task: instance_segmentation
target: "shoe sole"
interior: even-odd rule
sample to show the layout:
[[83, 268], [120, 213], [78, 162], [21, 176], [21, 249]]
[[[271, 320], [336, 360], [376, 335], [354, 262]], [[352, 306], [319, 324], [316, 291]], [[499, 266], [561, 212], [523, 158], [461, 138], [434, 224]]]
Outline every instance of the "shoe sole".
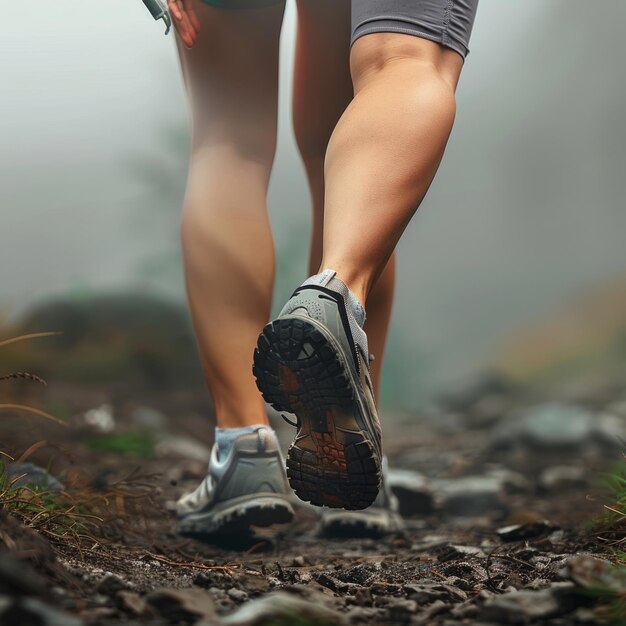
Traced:
[[250, 527], [267, 527], [277, 524], [285, 524], [291, 522], [294, 516], [294, 511], [289, 503], [279, 498], [271, 497], [255, 497], [254, 499], [229, 506], [225, 506], [220, 510], [210, 511], [203, 515], [197, 514], [186, 518], [180, 521], [176, 528], [178, 533], [186, 535], [238, 534], [249, 531]]
[[299, 419], [300, 427], [287, 455], [287, 474], [290, 485], [298, 497], [315, 505], [354, 510], [364, 509], [371, 505], [378, 494], [381, 477], [380, 463], [374, 445], [366, 431], [357, 422], [358, 408], [353, 385], [341, 350], [334, 339], [306, 319], [292, 316], [276, 320], [265, 327], [260, 336], [255, 350], [253, 372], [264, 399], [277, 410], [295, 414]]
[[352, 512], [342, 516], [338, 514], [330, 519], [324, 519], [320, 524], [318, 535], [328, 538], [379, 538], [396, 533], [402, 530], [403, 525], [400, 519], [396, 515], [384, 516], [363, 514]]

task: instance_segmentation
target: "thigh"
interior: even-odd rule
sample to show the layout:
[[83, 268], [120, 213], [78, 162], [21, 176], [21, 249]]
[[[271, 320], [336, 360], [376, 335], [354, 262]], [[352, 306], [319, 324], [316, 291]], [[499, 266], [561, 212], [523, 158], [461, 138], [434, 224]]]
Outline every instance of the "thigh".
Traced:
[[323, 155], [330, 136], [338, 120], [353, 96], [349, 59], [351, 27], [350, 0], [297, 0], [298, 18], [293, 100], [293, 116], [296, 135], [303, 156], [316, 158]]
[[465, 59], [469, 51], [469, 42], [479, 0], [352, 0], [352, 43], [362, 36], [373, 33], [398, 33], [412, 35], [438, 43], [457, 52]]
[[200, 31], [195, 46], [189, 51], [178, 39], [178, 46], [185, 83], [189, 97], [192, 117], [193, 143], [195, 148], [212, 144], [227, 144], [244, 151], [252, 158], [261, 157], [267, 152], [273, 153], [276, 139], [276, 121], [277, 115], [279, 42], [284, 10], [284, 0], [274, 2], [267, 7], [232, 10], [216, 7], [200, 0], [196, 0], [195, 7], [200, 23]]

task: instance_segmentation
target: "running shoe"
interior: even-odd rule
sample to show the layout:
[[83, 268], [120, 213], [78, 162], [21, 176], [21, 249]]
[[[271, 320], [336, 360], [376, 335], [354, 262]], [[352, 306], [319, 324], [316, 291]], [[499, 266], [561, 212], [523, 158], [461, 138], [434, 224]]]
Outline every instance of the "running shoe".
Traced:
[[291, 486], [299, 498], [315, 505], [354, 510], [365, 509], [375, 501], [380, 487], [382, 450], [381, 430], [371, 381], [367, 338], [348, 305], [348, 287], [331, 271], [327, 271], [321, 283], [315, 282], [318, 277], [309, 279], [295, 290], [277, 318], [263, 329], [255, 349], [253, 371], [259, 388], [265, 400], [277, 410], [295, 414], [297, 433], [287, 455], [287, 475]]
[[337, 509], [323, 509], [320, 518], [318, 532], [322, 536], [334, 538], [360, 538], [365, 537], [378, 538], [405, 530], [405, 523], [399, 512], [399, 501], [389, 488], [386, 480], [387, 468], [387, 463], [384, 457], [383, 462], [383, 473], [382, 486], [376, 499], [372, 505], [366, 509], [359, 511], [349, 511]]
[[283, 458], [275, 435], [269, 428], [260, 428], [253, 433], [242, 435], [236, 439], [227, 458], [219, 460], [217, 445], [213, 447], [207, 476], [194, 491], [182, 497], [177, 504], [177, 515], [180, 520], [177, 529], [181, 534], [203, 535], [240, 533], [248, 531], [251, 526], [263, 527], [290, 522], [293, 517], [293, 510], [289, 500], [291, 495], [285, 474]]

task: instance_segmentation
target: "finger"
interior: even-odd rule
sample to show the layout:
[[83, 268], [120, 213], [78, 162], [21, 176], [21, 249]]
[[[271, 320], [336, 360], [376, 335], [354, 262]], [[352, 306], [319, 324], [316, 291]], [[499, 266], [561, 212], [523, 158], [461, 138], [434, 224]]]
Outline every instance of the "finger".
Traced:
[[180, 6], [181, 4], [183, 13], [188, 29], [189, 33], [195, 42], [198, 33], [199, 27], [199, 22], [197, 19], [193, 5], [191, 1], [183, 0], [178, 0]]
[[174, 23], [176, 30], [186, 47], [191, 48], [195, 40], [195, 30], [191, 25], [184, 11], [181, 7], [180, 0], [167, 0], [168, 8], [174, 19]]
[[183, 0], [184, 7], [190, 20], [190, 21], [196, 32], [196, 36], [200, 29], [200, 22], [197, 16], [193, 0]]
[[181, 36], [183, 36], [183, 40], [188, 47], [192, 46], [195, 40], [197, 34], [196, 29], [192, 22], [185, 3], [181, 0], [172, 0], [174, 1], [181, 16], [179, 22], [180, 24]]
[[188, 48], [192, 47], [195, 41], [196, 36], [196, 32], [190, 21], [189, 16], [183, 11], [183, 17], [181, 23], [181, 35], [185, 44], [186, 44]]
[[177, 0], [167, 0], [168, 9], [172, 15], [177, 21], [181, 21], [183, 17], [182, 12], [178, 4]]

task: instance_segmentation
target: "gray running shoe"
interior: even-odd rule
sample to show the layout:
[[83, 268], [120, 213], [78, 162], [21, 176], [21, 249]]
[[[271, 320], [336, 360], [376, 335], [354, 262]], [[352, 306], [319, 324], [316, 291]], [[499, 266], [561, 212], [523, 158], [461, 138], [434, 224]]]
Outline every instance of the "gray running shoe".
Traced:
[[383, 475], [382, 486], [377, 498], [371, 506], [361, 511], [349, 511], [333, 509], [323, 509], [319, 524], [319, 534], [327, 537], [342, 538], [368, 537], [377, 538], [401, 531], [405, 528], [405, 524], [399, 512], [399, 505], [398, 501], [389, 488], [386, 481], [387, 467], [387, 459], [383, 458]]
[[381, 478], [381, 430], [370, 376], [369, 357], [366, 334], [359, 326], [347, 304], [348, 287], [332, 273], [319, 285], [308, 281], [296, 289], [278, 317], [262, 330], [255, 352], [253, 371], [264, 399], [277, 410], [296, 414], [297, 433], [287, 455], [287, 474], [291, 485], [298, 497], [315, 505], [356, 510], [364, 509], [373, 503], [378, 494]]
[[228, 457], [222, 461], [218, 460], [217, 446], [213, 446], [208, 475], [194, 491], [182, 497], [177, 504], [177, 514], [180, 520], [177, 530], [183, 534], [237, 533], [248, 530], [250, 526], [262, 527], [290, 522], [293, 517], [293, 509], [288, 500], [290, 495], [284, 469], [284, 462], [275, 434], [268, 428], [260, 428], [256, 432], [238, 437]]

